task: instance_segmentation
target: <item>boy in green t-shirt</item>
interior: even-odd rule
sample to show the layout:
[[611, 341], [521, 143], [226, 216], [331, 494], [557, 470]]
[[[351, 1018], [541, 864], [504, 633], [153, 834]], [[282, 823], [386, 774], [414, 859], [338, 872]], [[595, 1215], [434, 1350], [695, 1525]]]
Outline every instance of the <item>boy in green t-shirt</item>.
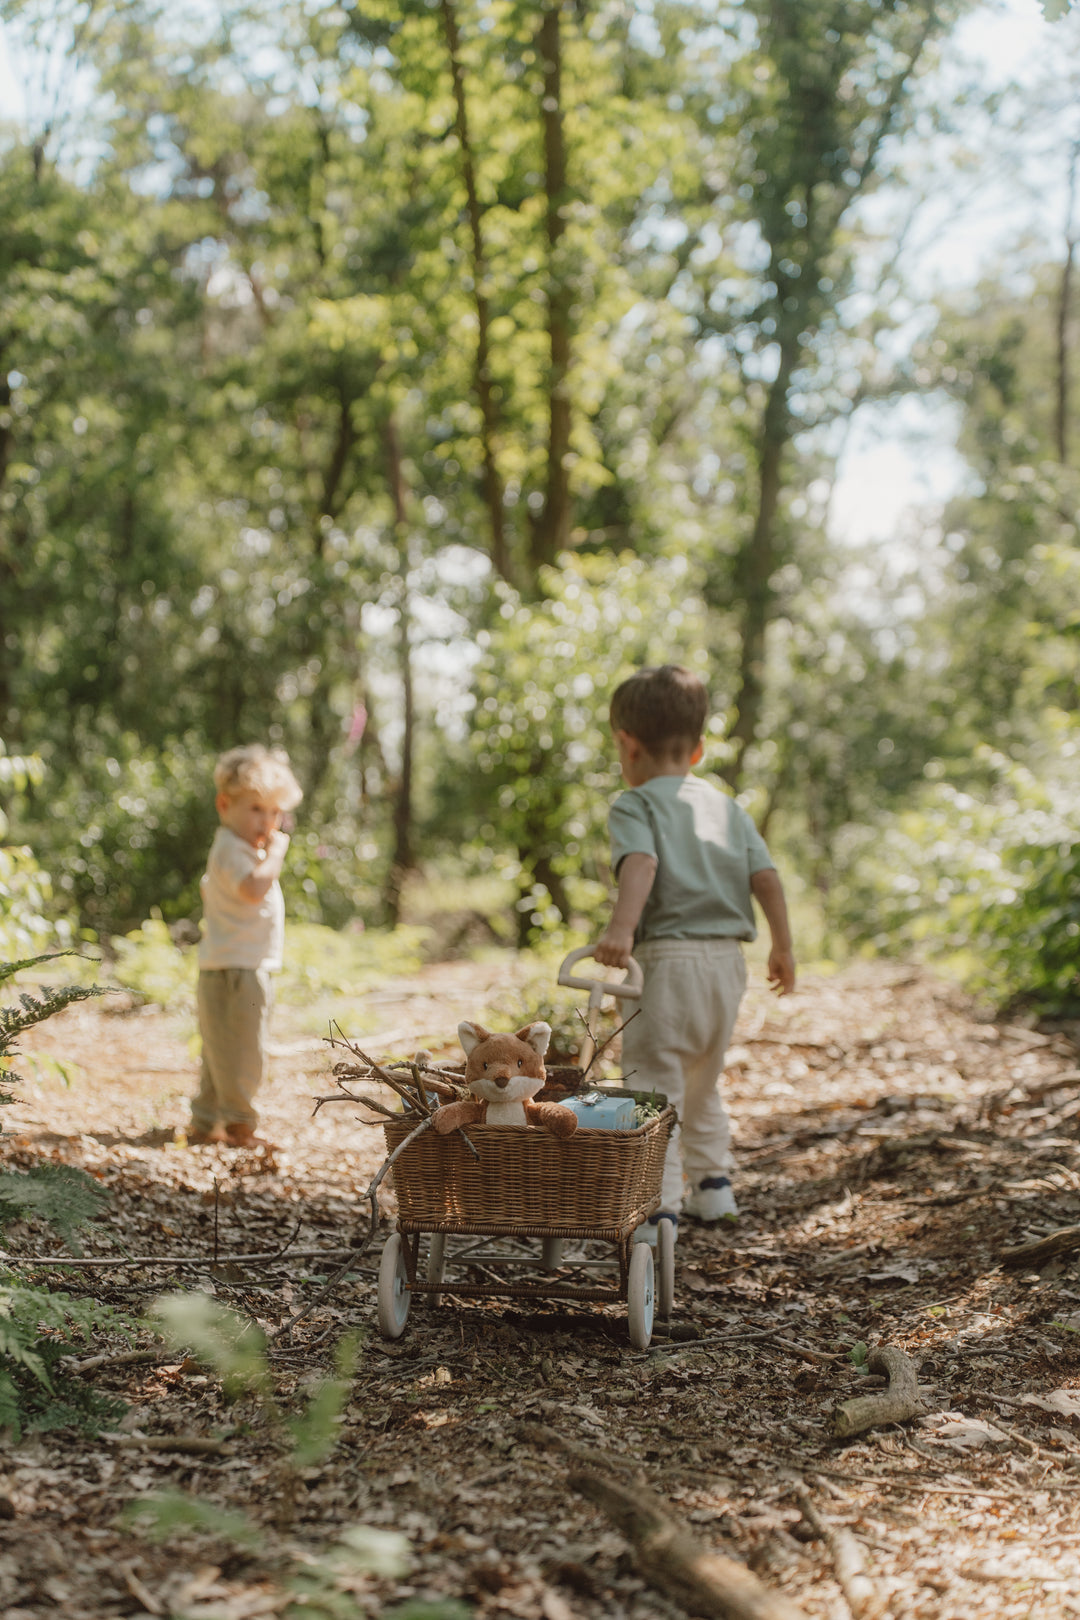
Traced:
[[[655, 1243], [658, 1219], [683, 1214], [707, 1223], [738, 1217], [731, 1185], [730, 1125], [718, 1084], [747, 977], [740, 942], [756, 938], [753, 899], [761, 906], [772, 936], [766, 977], [779, 995], [795, 988], [795, 965], [783, 888], [766, 846], [747, 813], [726, 794], [689, 772], [700, 761], [708, 698], [701, 679], [678, 665], [641, 669], [616, 689], [609, 713], [627, 790], [611, 805], [610, 830], [618, 894], [611, 920], [593, 954], [600, 964], [625, 967], [633, 953], [645, 975], [640, 1011], [623, 1033], [623, 1068], [636, 1089], [657, 1089], [675, 1106], [680, 1118], [665, 1159], [661, 1210], [638, 1230], [638, 1237]], [[685, 1198], [684, 1173], [691, 1187]]]

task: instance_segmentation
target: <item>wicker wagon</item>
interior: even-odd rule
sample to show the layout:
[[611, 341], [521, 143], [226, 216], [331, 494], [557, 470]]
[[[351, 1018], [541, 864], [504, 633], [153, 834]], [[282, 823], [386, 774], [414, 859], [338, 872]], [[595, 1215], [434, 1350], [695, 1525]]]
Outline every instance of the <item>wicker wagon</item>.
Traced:
[[[459, 1132], [443, 1137], [427, 1131], [406, 1147], [392, 1169], [399, 1207], [398, 1228], [386, 1241], [379, 1272], [378, 1323], [383, 1336], [394, 1339], [403, 1332], [413, 1293], [437, 1297], [444, 1291], [470, 1298], [541, 1298], [627, 1304], [630, 1342], [643, 1349], [651, 1340], [654, 1311], [670, 1314], [674, 1283], [674, 1233], [670, 1221], [659, 1222], [655, 1272], [652, 1246], [633, 1242], [634, 1229], [659, 1208], [662, 1167], [676, 1112], [668, 1107], [636, 1129], [619, 1131], [581, 1129], [562, 1142], [538, 1128], [468, 1127], [475, 1157]], [[597, 1240], [614, 1245], [617, 1255], [617, 1286], [600, 1280], [614, 1265], [563, 1260], [563, 1244], [568, 1240]], [[388, 1153], [400, 1147], [418, 1121], [408, 1113], [384, 1125]], [[419, 1242], [430, 1235], [423, 1275]], [[450, 1237], [475, 1240], [448, 1250]], [[538, 1263], [535, 1240], [541, 1240]], [[572, 1280], [583, 1271], [586, 1281]]]

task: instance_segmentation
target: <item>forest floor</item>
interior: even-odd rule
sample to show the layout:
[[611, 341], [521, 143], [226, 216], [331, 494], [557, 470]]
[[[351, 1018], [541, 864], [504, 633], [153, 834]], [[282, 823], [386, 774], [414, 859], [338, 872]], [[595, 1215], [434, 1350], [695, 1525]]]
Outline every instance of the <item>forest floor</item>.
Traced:
[[[623, 1307], [454, 1300], [414, 1305], [402, 1338], [386, 1343], [375, 1330], [375, 1267], [395, 1201], [386, 1187], [383, 1231], [355, 1269], [320, 1298], [335, 1262], [297, 1254], [339, 1248], [367, 1228], [363, 1193], [382, 1157], [382, 1135], [335, 1106], [312, 1118], [311, 1097], [330, 1088], [331, 1054], [287, 1007], [277, 1012], [272, 1075], [260, 1102], [273, 1153], [178, 1146], [196, 1076], [190, 1018], [104, 1001], [75, 1005], [25, 1042], [71, 1068], [69, 1087], [44, 1063], [5, 1115], [0, 1161], [19, 1169], [47, 1158], [86, 1168], [112, 1195], [102, 1215], [82, 1232], [87, 1256], [203, 1256], [195, 1270], [155, 1264], [25, 1272], [140, 1315], [161, 1291], [197, 1288], [258, 1319], [271, 1338], [270, 1368], [278, 1408], [296, 1414], [350, 1329], [364, 1336], [335, 1449], [316, 1465], [289, 1464], [289, 1435], [265, 1401], [225, 1402], [218, 1379], [139, 1330], [151, 1362], [105, 1364], [83, 1376], [130, 1406], [112, 1439], [65, 1430], [26, 1436], [0, 1453], [0, 1609], [9, 1620], [142, 1614], [225, 1620], [286, 1612], [298, 1578], [339, 1581], [374, 1616], [406, 1603], [458, 1598], [473, 1615], [548, 1620], [673, 1620], [686, 1611], [644, 1578], [631, 1544], [567, 1480], [582, 1463], [655, 1492], [699, 1543], [742, 1561], [808, 1616], [1080, 1616], [1080, 1275], [1075, 1254], [1032, 1271], [1002, 1267], [1006, 1247], [1080, 1221], [1080, 1076], [1076, 1026], [1038, 1030], [987, 1022], [952, 985], [893, 963], [808, 979], [785, 1001], [750, 990], [730, 1057], [727, 1092], [736, 1127], [741, 1218], [735, 1227], [679, 1231], [674, 1321], [645, 1353], [630, 1349]], [[348, 1009], [374, 1056], [405, 1056], [421, 1043], [450, 1055], [459, 1018], [484, 1015], [519, 969], [505, 962], [436, 964]], [[901, 1347], [918, 1363], [924, 1415], [841, 1442], [831, 1438], [835, 1405], [875, 1384], [856, 1364], [877, 1344]], [[332, 1569], [334, 1540], [355, 1524], [403, 1532], [413, 1559], [405, 1575]], [[212, 1504], [208, 1523], [156, 1542], [121, 1510], [167, 1488]], [[871, 1587], [838, 1584], [838, 1540], [821, 1537], [822, 1524], [855, 1536]], [[45, 1228], [23, 1222], [3, 1239], [10, 1256], [65, 1253]], [[257, 1543], [240, 1546], [226, 1535], [226, 1510], [242, 1510], [261, 1526]], [[143, 1447], [140, 1435], [219, 1441], [206, 1455]], [[291, 1251], [274, 1265], [222, 1258], [271, 1252]]]

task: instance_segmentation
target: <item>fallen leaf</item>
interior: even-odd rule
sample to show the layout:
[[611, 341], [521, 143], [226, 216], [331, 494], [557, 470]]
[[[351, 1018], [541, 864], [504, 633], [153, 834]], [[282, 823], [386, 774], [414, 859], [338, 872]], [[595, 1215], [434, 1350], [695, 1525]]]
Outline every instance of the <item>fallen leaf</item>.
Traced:
[[1009, 1438], [1003, 1431], [986, 1421], [962, 1416], [958, 1414], [949, 1414], [934, 1430], [930, 1437], [932, 1443], [942, 1444], [961, 1451], [979, 1449], [988, 1444], [1004, 1442]]
[[1021, 1397], [1024, 1404], [1032, 1405], [1047, 1411], [1068, 1417], [1080, 1417], [1080, 1391], [1062, 1389], [1058, 1389], [1045, 1396], [1028, 1393]]

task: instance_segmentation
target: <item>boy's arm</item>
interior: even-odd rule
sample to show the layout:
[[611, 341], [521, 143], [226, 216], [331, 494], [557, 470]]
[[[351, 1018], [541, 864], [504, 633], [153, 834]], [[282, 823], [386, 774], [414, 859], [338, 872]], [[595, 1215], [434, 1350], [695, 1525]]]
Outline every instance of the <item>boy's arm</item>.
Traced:
[[658, 863], [655, 856], [636, 852], [626, 855], [619, 866], [618, 893], [610, 922], [593, 952], [594, 959], [603, 966], [626, 967], [631, 958], [635, 930], [654, 883]]
[[242, 880], [238, 886], [238, 892], [243, 899], [256, 905], [261, 902], [281, 873], [290, 841], [288, 835], [276, 828], [271, 834], [259, 865], [255, 870]]
[[764, 913], [771, 934], [771, 945], [767, 969], [767, 979], [779, 996], [793, 991], [796, 977], [792, 941], [784, 892], [778, 873], [774, 869], [766, 868], [752, 874], [750, 878], [751, 892]]

